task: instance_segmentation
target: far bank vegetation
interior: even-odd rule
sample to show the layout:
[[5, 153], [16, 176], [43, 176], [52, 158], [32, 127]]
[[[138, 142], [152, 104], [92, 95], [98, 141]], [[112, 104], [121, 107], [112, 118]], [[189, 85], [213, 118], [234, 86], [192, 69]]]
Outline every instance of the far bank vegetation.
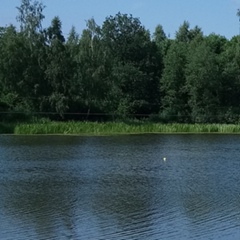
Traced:
[[231, 39], [216, 34], [204, 35], [200, 27], [196, 26], [192, 28], [186, 20], [177, 30], [174, 39], [167, 37], [161, 25], [156, 26], [155, 32], [151, 34], [142, 24], [139, 19], [127, 14], [118, 13], [114, 16], [107, 16], [102, 25], [98, 25], [94, 19], [87, 20], [86, 28], [78, 34], [73, 26], [68, 35], [62, 33], [62, 24], [59, 17], [54, 17], [49, 27], [43, 28], [42, 23], [44, 16], [44, 6], [40, 1], [22, 0], [17, 18], [19, 22], [19, 29], [12, 25], [0, 27], [0, 121], [4, 123], [27, 121], [32, 118], [47, 118], [57, 121], [111, 121], [131, 119], [146, 119], [151, 122], [172, 123], [219, 123], [238, 124], [240, 119], [240, 37], [236, 35]]

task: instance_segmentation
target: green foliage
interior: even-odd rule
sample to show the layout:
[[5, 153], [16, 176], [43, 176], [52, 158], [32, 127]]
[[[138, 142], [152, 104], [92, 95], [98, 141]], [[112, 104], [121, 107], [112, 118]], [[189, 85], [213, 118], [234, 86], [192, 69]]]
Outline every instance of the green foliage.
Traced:
[[176, 41], [181, 42], [189, 43], [197, 37], [202, 36], [203, 34], [201, 30], [198, 26], [194, 26], [196, 27], [194, 29], [190, 29], [190, 25], [189, 22], [185, 21], [184, 22], [181, 26], [180, 26], [178, 31], [176, 33]]
[[17, 7], [19, 14], [17, 17], [17, 19], [20, 23], [20, 27], [21, 31], [26, 32], [27, 32], [28, 37], [31, 37], [31, 34], [34, 34], [36, 31], [41, 30], [42, 26], [41, 23], [42, 21], [45, 17], [42, 13], [45, 7], [42, 3], [35, 0], [22, 0], [21, 3], [20, 7]]
[[105, 48], [108, 49], [109, 55], [113, 61], [109, 64], [111, 69], [110, 88], [108, 96], [108, 103], [111, 102], [108, 106], [112, 113], [118, 116], [126, 117], [130, 115], [143, 114], [149, 114], [158, 111], [159, 95], [159, 80], [162, 69], [162, 60], [155, 46], [151, 41], [149, 32], [142, 26], [140, 20], [129, 15], [119, 13], [115, 16], [109, 16], [103, 24], [101, 31], [102, 40]]
[[43, 11], [45, 7], [39, 0], [22, 0], [18, 12], [17, 19], [21, 25], [19, 30], [13, 26], [0, 27], [0, 120], [5, 121], [16, 120], [14, 121], [27, 120], [34, 116], [48, 117], [57, 120], [78, 120], [143, 119], [148, 118], [156, 121], [190, 123], [211, 123], [216, 122], [239, 123], [240, 117], [240, 37], [236, 36], [230, 40], [215, 34], [204, 36], [201, 29], [197, 26], [191, 29], [189, 22], [184, 21], [176, 33], [175, 39], [168, 39], [160, 23], [156, 28], [151, 38], [150, 32], [142, 25], [139, 19], [127, 14], [118, 13], [114, 16], [108, 16], [100, 27], [93, 18], [86, 22], [86, 28], [79, 35], [73, 26], [67, 39], [62, 32], [62, 24], [59, 17], [54, 17], [49, 27], [43, 29], [42, 22], [45, 17]]
[[[14, 129], [14, 134], [70, 134], [93, 135], [104, 135], [127, 134], [133, 134], [156, 133], [166, 134], [173, 133], [202, 133], [206, 134], [211, 133], [219, 133], [223, 134], [232, 133], [240, 133], [240, 126], [231, 124], [190, 124], [164, 124], [145, 122], [141, 121], [119, 122], [107, 122], [103, 123], [93, 122], [72, 122], [53, 122], [41, 123], [21, 124], [17, 124]], [[0, 124], [0, 132], [2, 128], [3, 129]]]
[[191, 109], [191, 116], [193, 122], [217, 122], [218, 110], [220, 106], [219, 96], [221, 87], [221, 75], [218, 64], [215, 54], [207, 43], [208, 42], [203, 42], [196, 47], [194, 43], [193, 47], [190, 50], [186, 72], [186, 85], [188, 90], [189, 96], [189, 105]]
[[156, 29], [155, 27], [155, 32], [153, 34], [153, 43], [156, 44], [157, 48], [157, 50], [160, 56], [160, 60], [167, 54], [167, 50], [168, 50], [170, 45], [170, 41], [167, 37], [164, 31], [162, 26], [161, 25], [157, 25]]
[[125, 63], [132, 62], [137, 62], [141, 61], [144, 57], [146, 44], [150, 41], [150, 37], [148, 32], [141, 24], [140, 20], [130, 15], [118, 13], [114, 16], [107, 17], [103, 24], [102, 29], [102, 38], [105, 45], [109, 48], [114, 59], [121, 62]]
[[165, 58], [164, 65], [164, 69], [161, 81], [161, 90], [164, 97], [162, 99], [162, 110], [161, 114], [163, 119], [166, 121], [179, 121], [183, 122], [188, 121], [188, 100], [186, 90], [186, 82], [185, 69], [187, 61], [187, 45], [182, 42], [174, 42], [171, 46]]

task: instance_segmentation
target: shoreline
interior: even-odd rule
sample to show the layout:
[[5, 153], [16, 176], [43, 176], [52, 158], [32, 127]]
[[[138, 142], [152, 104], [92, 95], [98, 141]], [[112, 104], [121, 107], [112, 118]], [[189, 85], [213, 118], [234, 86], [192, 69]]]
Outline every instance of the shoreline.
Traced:
[[78, 136], [109, 136], [120, 135], [163, 134], [236, 134], [234, 135], [240, 134], [240, 124], [191, 124], [169, 123], [159, 123], [134, 121], [130, 122], [72, 122], [64, 122], [46, 121], [48, 122], [24, 123], [0, 123], [0, 135], [55, 135]]
[[22, 134], [6, 133], [0, 134], [0, 136], [23, 136], [25, 137], [30, 136], [37, 136], [41, 137], [48, 136], [56, 136], [77, 137], [105, 137], [124, 136], [145, 135], [240, 135], [240, 133], [222, 133], [214, 132], [210, 133], [206, 132], [193, 132], [185, 133], [187, 132], [171, 133], [154, 133], [150, 132], [152, 133], [123, 133], [117, 134], [119, 133], [113, 134], [72, 134], [60, 134], [62, 133], [56, 134]]

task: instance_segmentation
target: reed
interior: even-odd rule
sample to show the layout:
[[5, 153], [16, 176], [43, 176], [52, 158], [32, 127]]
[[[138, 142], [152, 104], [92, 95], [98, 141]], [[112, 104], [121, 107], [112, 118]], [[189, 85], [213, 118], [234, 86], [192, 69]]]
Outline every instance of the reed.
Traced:
[[17, 134], [73, 134], [102, 135], [125, 134], [157, 133], [240, 133], [240, 125], [226, 124], [166, 124], [146, 122], [135, 121], [131, 122], [107, 122], [103, 123], [95, 122], [50, 122], [32, 123], [20, 123], [15, 126], [14, 133]]

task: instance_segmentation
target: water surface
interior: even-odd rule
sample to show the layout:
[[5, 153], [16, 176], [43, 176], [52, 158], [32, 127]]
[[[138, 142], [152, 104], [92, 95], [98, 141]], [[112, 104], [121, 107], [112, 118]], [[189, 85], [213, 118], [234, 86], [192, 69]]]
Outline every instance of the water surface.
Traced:
[[[0, 240], [6, 240], [47, 239], [51, 240], [72, 239], [131, 239], [142, 240], [173, 239], [240, 239], [240, 135], [145, 135], [97, 137], [63, 136], [2, 136], [0, 138]], [[162, 161], [165, 156], [167, 161]]]

